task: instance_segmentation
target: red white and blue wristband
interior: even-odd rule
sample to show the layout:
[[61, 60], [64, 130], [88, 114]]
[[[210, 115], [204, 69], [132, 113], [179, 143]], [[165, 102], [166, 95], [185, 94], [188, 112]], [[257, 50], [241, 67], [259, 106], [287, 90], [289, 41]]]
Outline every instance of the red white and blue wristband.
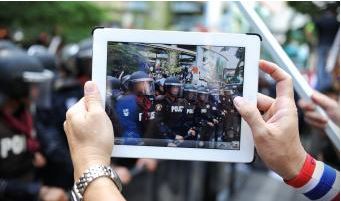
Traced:
[[311, 200], [340, 200], [339, 196], [340, 188], [340, 179], [339, 172], [327, 165], [320, 161], [316, 161], [314, 158], [307, 154], [304, 164], [299, 174], [295, 178], [288, 180], [284, 180], [287, 184], [295, 188], [300, 192], [304, 194], [305, 196]]

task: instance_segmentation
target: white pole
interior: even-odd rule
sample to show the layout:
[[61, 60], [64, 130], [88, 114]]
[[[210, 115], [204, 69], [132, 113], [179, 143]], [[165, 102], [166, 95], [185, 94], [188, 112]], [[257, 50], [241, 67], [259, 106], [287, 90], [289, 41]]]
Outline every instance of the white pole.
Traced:
[[210, 31], [217, 31], [221, 28], [220, 26], [221, 21], [221, 17], [223, 13], [223, 2], [221, 1], [208, 1], [206, 4], [205, 16], [206, 18], [206, 25]]
[[333, 71], [337, 60], [340, 52], [340, 31], [339, 29], [336, 35], [332, 46], [329, 52], [329, 53], [326, 64], [326, 68], [327, 72], [331, 73]]
[[[262, 36], [264, 46], [266, 50], [270, 53], [273, 58], [279, 65], [281, 67], [292, 76], [294, 84], [294, 88], [301, 98], [308, 100], [310, 100], [313, 92], [312, 88], [309, 85], [298, 70], [295, 65], [288, 56], [262, 20], [254, 10], [253, 8], [249, 6], [247, 2], [237, 1], [237, 4], [240, 10], [247, 19], [251, 26], [256, 32]], [[340, 128], [336, 125], [329, 119], [327, 125], [325, 129], [326, 134], [338, 150], [340, 150]], [[319, 107], [317, 107], [317, 111], [321, 114], [327, 117], [326, 113]]]

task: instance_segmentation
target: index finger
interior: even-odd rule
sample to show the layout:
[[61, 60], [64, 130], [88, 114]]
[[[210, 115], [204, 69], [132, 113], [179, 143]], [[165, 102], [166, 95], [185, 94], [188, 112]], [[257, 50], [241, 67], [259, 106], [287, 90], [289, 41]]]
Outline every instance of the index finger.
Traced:
[[270, 75], [276, 82], [276, 96], [288, 96], [292, 98], [293, 98], [294, 95], [293, 90], [293, 86], [291, 76], [288, 74], [278, 66], [275, 64], [274, 63], [263, 60], [260, 60], [259, 65], [261, 70]]

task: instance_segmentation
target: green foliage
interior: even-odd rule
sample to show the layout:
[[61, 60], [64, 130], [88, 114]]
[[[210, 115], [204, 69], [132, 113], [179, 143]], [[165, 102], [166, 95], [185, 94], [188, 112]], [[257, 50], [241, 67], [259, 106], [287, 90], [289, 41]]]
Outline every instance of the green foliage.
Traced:
[[20, 29], [24, 31], [27, 40], [33, 39], [35, 37], [41, 32], [45, 32], [57, 34], [61, 34], [65, 38], [67, 42], [75, 42], [91, 35], [92, 26], [93, 27], [108, 19], [107, 18], [105, 11], [91, 2], [53, 2], [0, 2], [0, 6], [1, 10], [0, 15], [0, 26], [6, 26], [13, 30]]
[[138, 70], [139, 70], [139, 65], [142, 63], [147, 63], [147, 58], [140, 54], [139, 51], [138, 46], [132, 45], [130, 45], [126, 43], [112, 43], [108, 45], [108, 54], [107, 67], [108, 72], [111, 72], [112, 75], [118, 77], [122, 71], [125, 71], [125, 74], [130, 74]]

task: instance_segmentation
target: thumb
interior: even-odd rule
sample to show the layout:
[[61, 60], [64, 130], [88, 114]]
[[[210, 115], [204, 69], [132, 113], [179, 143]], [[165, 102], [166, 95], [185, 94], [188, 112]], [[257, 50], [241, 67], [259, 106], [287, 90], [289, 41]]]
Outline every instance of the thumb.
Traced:
[[265, 123], [256, 105], [249, 102], [244, 98], [239, 96], [236, 96], [233, 101], [236, 108], [244, 120], [247, 122], [251, 129], [254, 135], [260, 133], [263, 129]]
[[100, 93], [96, 85], [93, 81], [87, 81], [84, 86], [84, 93], [85, 105], [87, 109], [88, 112], [103, 110]]

